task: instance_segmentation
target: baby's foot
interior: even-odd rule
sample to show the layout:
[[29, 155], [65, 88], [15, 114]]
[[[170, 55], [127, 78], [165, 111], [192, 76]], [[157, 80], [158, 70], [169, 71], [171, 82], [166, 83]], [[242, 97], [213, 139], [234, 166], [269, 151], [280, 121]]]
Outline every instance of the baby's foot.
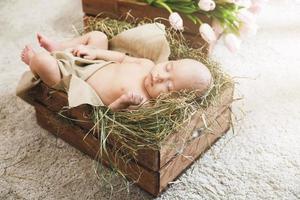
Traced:
[[35, 53], [31, 46], [27, 45], [26, 45], [24, 49], [22, 50], [21, 57], [22, 61], [28, 65], [30, 64], [31, 57], [32, 58], [35, 54]]
[[42, 47], [48, 51], [51, 52], [59, 49], [59, 44], [44, 36], [39, 33], [37, 33], [37, 38], [40, 45]]

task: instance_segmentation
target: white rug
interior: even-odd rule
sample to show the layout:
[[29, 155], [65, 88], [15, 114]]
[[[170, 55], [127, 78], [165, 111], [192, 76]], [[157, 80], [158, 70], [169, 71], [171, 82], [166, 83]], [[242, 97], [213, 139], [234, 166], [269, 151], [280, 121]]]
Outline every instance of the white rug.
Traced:
[[[235, 126], [235, 135], [231, 131], [221, 139], [199, 160], [181, 176], [177, 180], [159, 199], [264, 199], [300, 199], [300, 52], [300, 5], [297, 1], [277, 0], [272, 0], [260, 16], [258, 20], [261, 27], [256, 37], [247, 39], [242, 45], [240, 51], [235, 55], [230, 54], [223, 46], [218, 45], [213, 56], [223, 64], [225, 70], [235, 77], [238, 83], [236, 97], [243, 96], [243, 100], [234, 104], [234, 110], [239, 121]], [[0, 199], [107, 199], [109, 195], [109, 190], [102, 189], [93, 171], [93, 161], [81, 153], [39, 127], [36, 122], [33, 108], [15, 96], [14, 91], [21, 74], [26, 70], [26, 66], [20, 61], [19, 56], [21, 49], [28, 43], [32, 43], [37, 50], [35, 32], [41, 32], [53, 38], [61, 39], [73, 36], [71, 24], [81, 22], [82, 14], [80, 0], [67, 0], [1, 0], [0, 5], [0, 95]], [[150, 199], [151, 197], [134, 185], [131, 189], [132, 193], [128, 199]], [[124, 191], [112, 197], [114, 199], [126, 199]]]

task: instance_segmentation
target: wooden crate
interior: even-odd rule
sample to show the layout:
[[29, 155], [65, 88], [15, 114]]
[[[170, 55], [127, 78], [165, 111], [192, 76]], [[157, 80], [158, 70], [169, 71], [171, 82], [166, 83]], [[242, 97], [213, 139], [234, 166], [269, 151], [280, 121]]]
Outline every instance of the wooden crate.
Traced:
[[[213, 106], [208, 107], [206, 111], [206, 122], [210, 128], [205, 130], [202, 118], [203, 111], [197, 112], [193, 117], [190, 123], [186, 125], [186, 129], [192, 130], [186, 134], [181, 131], [172, 134], [164, 140], [163, 144], [160, 150], [143, 149], [138, 151], [137, 157], [137, 161], [131, 161], [127, 163], [115, 156], [112, 149], [109, 155], [114, 161], [122, 172], [126, 174], [129, 179], [138, 180], [137, 184], [146, 191], [155, 196], [159, 195], [167, 186], [169, 182], [173, 181], [177, 177], [189, 166], [207, 149], [230, 128], [230, 106], [232, 101], [233, 89], [233, 84], [221, 93], [219, 101]], [[86, 153], [94, 159], [100, 159], [104, 165], [108, 165], [108, 157], [99, 158], [98, 151], [100, 147], [98, 136], [90, 134], [83, 140], [86, 134], [93, 124], [90, 121], [85, 123], [76, 121], [72, 123], [61, 119], [57, 112], [67, 105], [67, 97], [65, 93], [50, 89], [45, 84], [41, 83], [29, 91], [29, 95], [33, 98], [37, 117], [38, 124], [52, 133], [56, 135], [80, 150]], [[69, 109], [64, 115], [80, 120], [91, 121], [91, 107], [87, 105], [82, 105], [75, 108]], [[108, 137], [108, 147], [121, 145], [112, 137]], [[171, 148], [170, 144], [176, 144], [178, 148]], [[196, 132], [199, 134], [192, 134]]]
[[[133, 22], [131, 17], [126, 17], [128, 12], [134, 17], [139, 19], [148, 18], [148, 19], [163, 18], [168, 19], [170, 13], [164, 9], [154, 7], [150, 6], [146, 3], [126, 0], [82, 0], [82, 4], [83, 10], [86, 16], [85, 17], [96, 16], [100, 13], [102, 13], [101, 17], [108, 17], [116, 19], [122, 19], [129, 22]], [[199, 25], [196, 25], [192, 22], [186, 17], [182, 15], [184, 22], [185, 29], [184, 34], [185, 38], [189, 41], [191, 47], [197, 48], [201, 48], [202, 52], [207, 54], [210, 47], [202, 38], [199, 33]], [[211, 22], [205, 15], [197, 14], [197, 15], [203, 22], [211, 24]], [[169, 22], [165, 20], [158, 20], [159, 22], [169, 26]], [[86, 21], [84, 20], [84, 24], [86, 25]]]

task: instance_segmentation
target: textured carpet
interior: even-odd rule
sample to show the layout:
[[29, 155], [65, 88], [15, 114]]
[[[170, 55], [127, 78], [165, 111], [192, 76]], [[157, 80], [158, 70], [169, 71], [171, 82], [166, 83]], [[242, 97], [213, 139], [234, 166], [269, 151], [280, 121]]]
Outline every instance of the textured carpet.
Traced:
[[[234, 104], [233, 109], [236, 114], [235, 132], [229, 131], [227, 135], [221, 139], [200, 159], [196, 162], [170, 186], [170, 188], [157, 199], [287, 199], [300, 199], [300, 93], [300, 6], [299, 1], [272, 0], [259, 17], [258, 21], [261, 28], [256, 37], [246, 39], [243, 43], [239, 52], [235, 55], [231, 54], [221, 45], [217, 46], [213, 55], [235, 79], [238, 83], [235, 96], [244, 98]], [[15, 88], [21, 75], [27, 68], [19, 59], [20, 50], [29, 42], [37, 49], [35, 33], [40, 32], [58, 40], [72, 37], [74, 33], [71, 24], [80, 24], [82, 15], [80, 0], [67, 0], [0, 0], [0, 94], [0, 199], [108, 199], [110, 189], [101, 187], [94, 173], [93, 161], [61, 140], [56, 138], [38, 126], [36, 122], [33, 108], [14, 95]], [[131, 193], [128, 198], [125, 191], [114, 195], [112, 199], [150, 199], [150, 196], [135, 186], [131, 186]]]

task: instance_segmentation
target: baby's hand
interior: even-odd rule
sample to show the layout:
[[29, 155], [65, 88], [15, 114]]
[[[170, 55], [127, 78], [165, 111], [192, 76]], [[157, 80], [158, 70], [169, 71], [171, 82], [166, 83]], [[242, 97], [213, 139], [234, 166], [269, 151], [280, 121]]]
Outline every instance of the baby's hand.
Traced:
[[142, 95], [132, 92], [127, 92], [127, 93], [122, 95], [122, 101], [127, 104], [130, 105], [138, 105], [143, 102], [144, 98]]
[[74, 48], [71, 52], [74, 56], [80, 57], [91, 60], [95, 60], [97, 57], [96, 51], [93, 49], [84, 45], [78, 45], [78, 46]]

